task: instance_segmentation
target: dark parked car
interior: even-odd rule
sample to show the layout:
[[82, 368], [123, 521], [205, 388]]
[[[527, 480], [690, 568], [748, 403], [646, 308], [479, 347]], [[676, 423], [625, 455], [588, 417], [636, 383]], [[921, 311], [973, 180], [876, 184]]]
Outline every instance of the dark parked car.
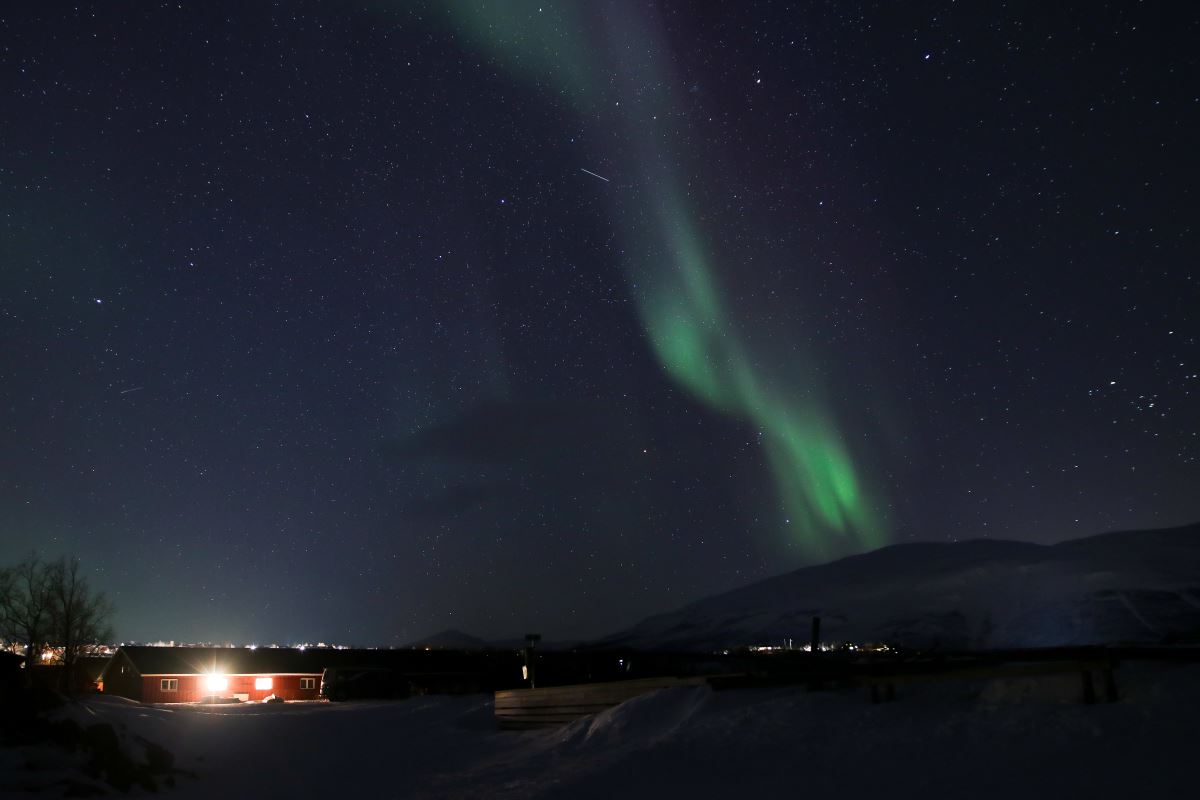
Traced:
[[331, 701], [341, 701], [357, 699], [399, 699], [407, 697], [410, 693], [409, 683], [405, 676], [390, 669], [379, 667], [337, 667], [323, 670], [320, 692], [321, 697]]

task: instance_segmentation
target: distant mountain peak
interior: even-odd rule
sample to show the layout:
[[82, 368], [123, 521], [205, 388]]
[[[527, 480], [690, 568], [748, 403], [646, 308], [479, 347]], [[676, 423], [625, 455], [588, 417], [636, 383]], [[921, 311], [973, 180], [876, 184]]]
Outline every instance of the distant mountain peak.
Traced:
[[676, 611], [651, 617], [596, 644], [603, 646], [712, 651], [731, 647], [778, 643], [790, 639], [806, 642], [812, 616], [821, 616], [823, 642], [879, 642], [925, 649], [971, 649], [1200, 640], [1200, 523], [1177, 528], [1109, 533], [1049, 545], [986, 539], [946, 543], [900, 544], [783, 574], [692, 603]]

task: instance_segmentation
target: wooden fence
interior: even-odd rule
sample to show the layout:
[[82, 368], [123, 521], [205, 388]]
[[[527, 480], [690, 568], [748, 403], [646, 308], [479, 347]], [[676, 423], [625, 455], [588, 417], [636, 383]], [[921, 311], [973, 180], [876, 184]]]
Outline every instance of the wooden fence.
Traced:
[[1099, 660], [1094, 661], [1046, 661], [980, 666], [970, 666], [933, 672], [920, 672], [870, 675], [858, 678], [855, 683], [868, 687], [872, 703], [895, 701], [897, 685], [932, 680], [995, 680], [1048, 677], [1078, 673], [1080, 680], [1080, 690], [1079, 699], [1087, 705], [1096, 702], [1096, 682], [1093, 676], [1099, 676], [1106, 703], [1119, 700], [1114, 674], [1113, 662]]

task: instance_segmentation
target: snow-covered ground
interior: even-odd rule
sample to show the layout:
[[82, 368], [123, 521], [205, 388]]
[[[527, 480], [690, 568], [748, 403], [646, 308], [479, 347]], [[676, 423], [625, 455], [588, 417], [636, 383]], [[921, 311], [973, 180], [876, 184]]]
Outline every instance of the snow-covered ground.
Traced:
[[[795, 688], [714, 692], [706, 688], [671, 689], [639, 697], [598, 716], [553, 730], [506, 732], [494, 728], [490, 696], [416, 698], [386, 703], [247, 705], [234, 707], [144, 706], [117, 699], [92, 697], [68, 711], [82, 722], [109, 721], [131, 738], [137, 733], [168, 747], [185, 773], [164, 797], [211, 799], [215, 797], [296, 798], [354, 795], [386, 798], [487, 797], [592, 798], [797, 796], [815, 791], [839, 797], [1194, 797], [1194, 759], [1200, 736], [1200, 665], [1126, 664], [1117, 671], [1121, 702], [1088, 706], [1078, 703], [1079, 685], [1075, 676], [1036, 681], [944, 682], [901, 686], [896, 702], [872, 706], [863, 690], [814, 693]], [[11, 797], [19, 779], [35, 782], [36, 773], [22, 773], [24, 752], [12, 751], [1, 762], [0, 794]]]

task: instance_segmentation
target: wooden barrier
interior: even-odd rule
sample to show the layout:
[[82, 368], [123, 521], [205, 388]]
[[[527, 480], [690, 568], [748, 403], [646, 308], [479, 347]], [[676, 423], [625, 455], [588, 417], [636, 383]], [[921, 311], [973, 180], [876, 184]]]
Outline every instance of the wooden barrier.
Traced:
[[880, 674], [857, 678], [856, 682], [869, 688], [871, 703], [895, 701], [895, 688], [897, 684], [936, 680], [965, 679], [1006, 679], [1055, 676], [1070, 673], [1078, 673], [1081, 680], [1081, 701], [1086, 704], [1093, 704], [1096, 699], [1093, 671], [1102, 675], [1106, 702], [1116, 702], [1118, 698], [1112, 662], [1097, 660], [1093, 661], [1050, 661], [965, 667], [931, 672]]
[[706, 685], [706, 677], [662, 677], [610, 682], [500, 691], [495, 692], [495, 718], [502, 729], [517, 729], [550, 727], [564, 724], [608, 709], [635, 697], [664, 688]]
[[[495, 692], [495, 716], [500, 727], [509, 729], [548, 727], [564, 724], [605, 710], [640, 695], [662, 688], [708, 685], [716, 691], [801, 685], [811, 690], [867, 688], [872, 703], [895, 701], [899, 685], [930, 681], [1038, 678], [1070, 674], [1079, 676], [1082, 702], [1090, 704], [1100, 699], [1111, 703], [1119, 700], [1114, 670], [1122, 660], [1200, 662], [1200, 648], [1130, 647], [1083, 647], [940, 654], [925, 656], [891, 656], [866, 660], [806, 653], [782, 660], [770, 655], [757, 660], [744, 658], [729, 661], [730, 671], [691, 677], [659, 677]], [[712, 668], [711, 659], [706, 656], [705, 666]]]

